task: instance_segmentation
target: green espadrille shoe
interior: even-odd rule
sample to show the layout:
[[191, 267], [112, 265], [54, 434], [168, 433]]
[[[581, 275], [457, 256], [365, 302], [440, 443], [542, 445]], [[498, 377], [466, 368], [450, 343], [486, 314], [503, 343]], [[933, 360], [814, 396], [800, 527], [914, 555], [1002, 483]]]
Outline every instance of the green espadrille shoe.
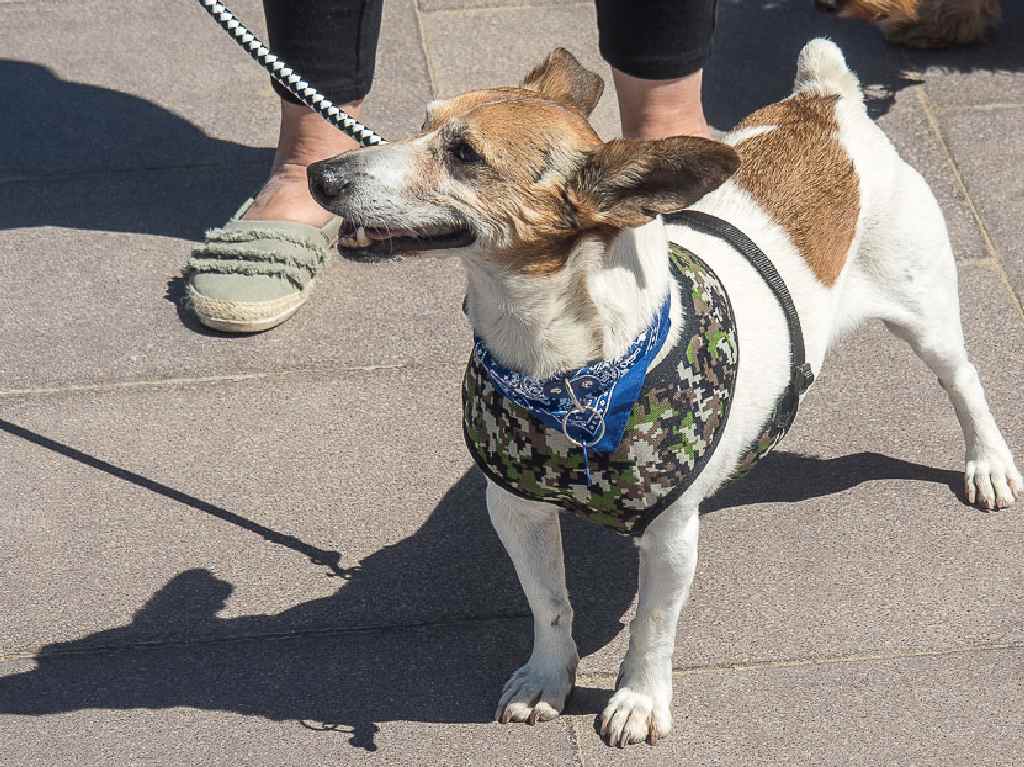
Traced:
[[202, 324], [221, 331], [240, 333], [258, 332], [275, 327], [291, 317], [308, 298], [337, 240], [342, 219], [335, 216], [321, 228], [299, 223], [280, 221], [250, 221], [241, 219], [254, 200], [248, 199], [224, 227], [208, 230], [204, 242], [194, 248], [185, 268], [187, 302]]

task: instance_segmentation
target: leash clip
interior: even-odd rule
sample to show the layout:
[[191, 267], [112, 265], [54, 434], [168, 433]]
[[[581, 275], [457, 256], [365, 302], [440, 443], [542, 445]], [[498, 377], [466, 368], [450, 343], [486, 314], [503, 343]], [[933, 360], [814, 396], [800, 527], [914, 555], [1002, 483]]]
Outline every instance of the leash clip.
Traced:
[[[571, 443], [582, 449], [584, 461], [584, 472], [586, 476], [588, 486], [593, 484], [589, 461], [589, 449], [600, 442], [605, 433], [606, 427], [604, 418], [596, 408], [590, 405], [584, 405], [578, 398], [570, 381], [566, 377], [565, 385], [573, 404], [573, 408], [566, 412], [562, 419], [561, 425], [563, 433]], [[590, 441], [575, 439], [569, 432], [569, 417], [575, 414], [585, 414], [589, 412], [598, 417], [599, 429], [595, 438]]]
[[808, 361], [794, 367], [792, 373], [793, 381], [799, 395], [804, 394], [814, 382], [815, 376]]

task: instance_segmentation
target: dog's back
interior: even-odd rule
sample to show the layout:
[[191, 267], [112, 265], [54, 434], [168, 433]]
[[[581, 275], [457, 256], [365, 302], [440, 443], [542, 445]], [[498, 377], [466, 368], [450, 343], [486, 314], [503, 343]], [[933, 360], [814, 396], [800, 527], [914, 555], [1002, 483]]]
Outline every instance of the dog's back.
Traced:
[[[948, 348], [952, 368], [964, 363], [958, 314], [955, 266], [941, 210], [923, 179], [899, 157], [889, 140], [867, 115], [859, 85], [836, 44], [822, 38], [806, 44], [800, 55], [792, 95], [753, 113], [722, 139], [740, 154], [740, 168], [734, 177], [693, 207], [731, 221], [761, 246], [785, 279], [801, 319], [808, 360], [816, 374], [821, 368], [829, 346], [839, 335], [871, 318], [880, 319], [919, 350], [923, 344]], [[749, 445], [789, 379], [788, 330], [779, 304], [753, 269], [722, 242], [673, 225], [669, 236], [704, 256], [722, 278], [732, 296], [740, 338], [741, 358], [731, 422], [700, 492], [708, 493], [731, 473], [730, 463]]]

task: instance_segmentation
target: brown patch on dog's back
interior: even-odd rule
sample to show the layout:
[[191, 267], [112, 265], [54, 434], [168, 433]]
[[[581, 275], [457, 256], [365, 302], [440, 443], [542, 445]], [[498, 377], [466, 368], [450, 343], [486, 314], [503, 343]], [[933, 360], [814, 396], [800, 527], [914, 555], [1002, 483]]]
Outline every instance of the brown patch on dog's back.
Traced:
[[819, 280], [828, 287], [834, 284], [843, 268], [854, 236], [859, 213], [859, 184], [855, 168], [839, 140], [835, 110], [838, 96], [798, 95], [766, 107], [748, 116], [735, 130], [774, 126], [771, 130], [744, 140], [734, 146], [740, 157], [740, 167], [734, 178], [785, 230]]

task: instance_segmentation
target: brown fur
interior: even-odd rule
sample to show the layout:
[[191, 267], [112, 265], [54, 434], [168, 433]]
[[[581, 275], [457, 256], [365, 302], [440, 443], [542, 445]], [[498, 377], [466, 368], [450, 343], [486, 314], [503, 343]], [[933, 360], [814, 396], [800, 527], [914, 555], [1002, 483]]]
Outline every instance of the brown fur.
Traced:
[[539, 97], [534, 90], [508, 88], [468, 94], [454, 99], [436, 110], [431, 119], [437, 121], [433, 127], [441, 126], [442, 141], [449, 140], [445, 135], [456, 133], [468, 141], [486, 162], [478, 167], [450, 168], [452, 175], [471, 184], [474, 193], [473, 204], [478, 215], [487, 220], [506, 224], [511, 232], [511, 243], [494, 254], [512, 270], [532, 274], [548, 274], [561, 270], [579, 232], [575, 209], [568, 202], [563, 192], [568, 179], [582, 163], [587, 152], [600, 145], [600, 140], [577, 109]]
[[859, 190], [857, 172], [839, 141], [835, 110], [837, 96], [798, 95], [759, 110], [745, 119], [736, 129], [764, 126], [779, 126], [768, 132], [743, 141], [736, 148], [740, 158], [740, 167], [735, 178], [786, 231], [820, 281], [826, 285], [834, 284], [843, 267], [853, 239], [859, 214]]
[[677, 136], [655, 141], [613, 140], [591, 153], [569, 190], [569, 195], [586, 220], [596, 225], [618, 228], [641, 226], [656, 215], [677, 211], [687, 207], [723, 183], [735, 172], [739, 164], [735, 151], [725, 144], [695, 137]]
[[838, 12], [840, 16], [875, 23], [889, 41], [912, 47], [932, 48], [981, 42], [988, 38], [1001, 18], [1001, 0], [816, 0], [819, 6]]
[[[732, 149], [722, 144], [690, 137], [676, 137], [655, 142], [615, 141], [603, 144], [586, 119], [601, 94], [600, 78], [581, 67], [571, 55], [559, 48], [529, 74], [520, 88], [498, 88], [470, 93], [432, 106], [424, 130], [437, 132], [435, 150], [423, 156], [417, 176], [417, 194], [428, 200], [447, 175], [467, 188], [466, 205], [473, 208], [473, 217], [499, 225], [506, 233], [506, 244], [492, 250], [493, 256], [515, 272], [547, 275], [561, 270], [580, 237], [644, 224], [658, 214], [684, 208], [726, 180], [739, 163]], [[453, 142], [467, 142], [484, 161], [467, 165], [445, 159]]]

